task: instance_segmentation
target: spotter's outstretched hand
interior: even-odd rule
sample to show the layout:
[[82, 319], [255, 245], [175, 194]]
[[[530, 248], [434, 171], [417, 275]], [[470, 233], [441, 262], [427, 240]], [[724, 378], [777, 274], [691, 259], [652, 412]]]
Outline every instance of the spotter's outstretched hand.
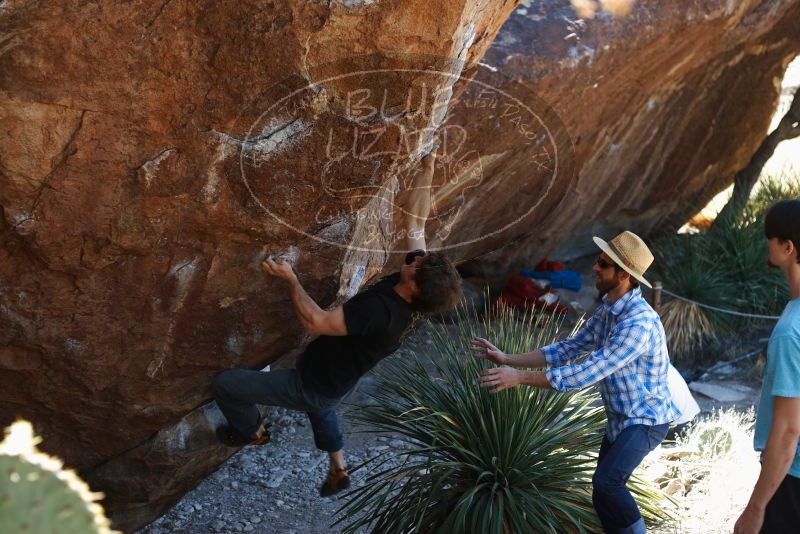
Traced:
[[477, 337], [473, 339], [471, 348], [476, 358], [488, 360], [498, 365], [505, 365], [508, 363], [506, 354], [499, 349], [487, 340], [483, 338]]
[[511, 367], [504, 366], [486, 370], [480, 372], [480, 386], [486, 388], [490, 388], [489, 393], [494, 394], [498, 393], [508, 388], [516, 386], [521, 384], [521, 380], [520, 371]]

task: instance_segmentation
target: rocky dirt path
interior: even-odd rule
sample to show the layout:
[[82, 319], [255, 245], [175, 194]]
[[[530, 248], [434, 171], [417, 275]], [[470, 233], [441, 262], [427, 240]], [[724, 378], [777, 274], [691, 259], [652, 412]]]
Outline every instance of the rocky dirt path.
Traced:
[[[305, 414], [275, 408], [272, 413], [272, 441], [264, 446], [243, 448], [194, 490], [188, 493], [165, 515], [141, 530], [138, 534], [187, 534], [241, 532], [295, 534], [339, 532], [340, 528], [331, 526], [337, 517], [336, 512], [343, 502], [338, 497], [322, 498], [317, 492], [327, 470], [327, 455], [314, 447], [311, 429]], [[347, 459], [351, 467], [379, 455], [387, 456], [389, 462], [401, 460], [391, 452], [400, 450], [402, 443], [394, 438], [358, 432], [344, 414], [342, 418]], [[392, 358], [405, 357], [423, 352], [430, 346], [424, 326], [410, 337]], [[355, 407], [369, 402], [368, 392], [377, 385], [370, 375], [363, 378], [351, 401]], [[352, 476], [355, 487], [360, 485], [367, 473], [360, 470]]]

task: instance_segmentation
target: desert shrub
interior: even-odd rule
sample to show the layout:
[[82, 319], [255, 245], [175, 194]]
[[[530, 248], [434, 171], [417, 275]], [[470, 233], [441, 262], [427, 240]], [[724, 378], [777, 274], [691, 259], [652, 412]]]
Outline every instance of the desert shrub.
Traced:
[[[425, 362], [414, 359], [397, 359], [382, 372], [373, 405], [356, 409], [351, 415], [369, 432], [400, 434], [407, 445], [400, 465], [387, 464], [383, 455], [365, 465], [376, 466], [363, 485], [348, 494], [339, 522], [344, 524], [344, 532], [355, 532], [365, 527], [374, 532], [454, 532], [479, 533], [530, 532], [596, 532], [601, 530], [591, 501], [591, 481], [606, 419], [594, 392], [566, 394], [526, 387], [511, 388], [493, 396], [476, 384], [479, 371], [493, 365], [473, 357], [468, 347], [475, 336], [486, 336], [502, 350], [517, 354], [555, 341], [561, 320], [540, 311], [519, 315], [501, 306], [491, 319], [461, 310], [457, 327], [432, 326], [432, 339], [441, 358]], [[630, 482], [645, 517], [653, 523], [669, 518], [662, 495], [637, 480]]]
[[759, 455], [753, 448], [753, 436], [752, 429], [754, 418], [753, 410], [743, 413], [729, 409], [716, 412], [700, 419], [670, 447], [660, 447], [643, 461], [641, 476], [646, 479], [655, 481], [664, 492], [676, 498], [680, 508], [679, 520], [654, 532], [665, 534], [689, 532], [700, 532], [712, 534], [731, 532], [735, 521], [746, 505], [760, 470]]
[[[766, 212], [777, 200], [800, 197], [800, 176], [781, 175], [764, 177], [741, 214], [717, 221], [711, 230], [696, 233], [665, 236], [654, 243], [656, 258], [654, 269], [667, 290], [696, 302], [739, 312], [769, 315], [779, 315], [789, 297], [781, 272], [767, 266], [767, 244], [764, 235], [763, 223]], [[745, 318], [719, 312], [666, 296], [662, 316], [671, 355], [678, 362], [693, 364], [702, 358], [703, 354], [718, 338], [765, 325], [762, 319]]]

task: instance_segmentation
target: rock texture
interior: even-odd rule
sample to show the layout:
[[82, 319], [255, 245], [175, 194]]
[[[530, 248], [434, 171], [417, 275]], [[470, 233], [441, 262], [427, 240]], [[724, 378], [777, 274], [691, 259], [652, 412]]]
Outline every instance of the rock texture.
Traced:
[[[645, 236], [663, 228], [680, 226], [718, 192], [729, 186], [736, 171], [744, 167], [766, 133], [779, 96], [781, 78], [787, 64], [800, 52], [800, 1], [750, 1], [695, 0], [684, 2], [639, 2], [628, 16], [617, 20], [600, 11], [594, 20], [578, 21], [567, 7], [555, 2], [524, 2], [509, 18], [482, 61], [529, 85], [556, 110], [573, 140], [578, 173], [556, 210], [540, 221], [533, 237], [484, 258], [474, 268], [479, 271], [504, 270], [524, 259], [534, 260], [549, 251], [559, 257], [570, 257], [594, 251], [591, 235], [612, 236], [623, 229], [633, 229]], [[504, 163], [506, 173], [515, 166]]]
[[343, 300], [376, 274], [390, 269], [399, 261], [387, 252], [396, 244], [420, 157], [436, 143], [441, 154], [433, 186], [435, 215], [428, 227], [429, 242], [478, 270], [496, 271], [548, 252], [579, 237], [629, 226], [645, 234], [685, 217], [726, 185], [764, 136], [779, 91], [776, 79], [800, 47], [797, 0], [640, 1], [626, 19], [599, 13], [593, 21], [579, 22], [567, 2], [550, 0], [523, 4], [463, 0], [431, 2], [195, 2], [168, 0], [158, 3], [6, 0], [0, 12], [0, 426], [19, 416], [32, 420], [44, 439], [43, 448], [63, 457], [105, 492], [115, 526], [129, 530], [151, 520], [228, 456], [207, 431], [218, 420], [207, 388], [214, 373], [234, 365], [256, 368], [299, 349], [305, 341], [282, 286], [260, 275], [256, 264], [266, 251], [290, 257], [310, 294], [325, 306]]

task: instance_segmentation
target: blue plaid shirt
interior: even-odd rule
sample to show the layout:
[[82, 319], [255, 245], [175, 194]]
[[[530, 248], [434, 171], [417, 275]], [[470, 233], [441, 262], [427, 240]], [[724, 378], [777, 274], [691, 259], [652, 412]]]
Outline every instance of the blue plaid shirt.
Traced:
[[[671, 399], [668, 388], [668, 373], [669, 359], [664, 330], [658, 315], [643, 298], [639, 288], [634, 288], [611, 305], [606, 297], [582, 329], [573, 336], [541, 349], [545, 356], [547, 365], [545, 373], [548, 381], [558, 391], [576, 390], [598, 383], [607, 416], [606, 436], [612, 443], [623, 429], [636, 424], [655, 425], [670, 423], [681, 414]], [[579, 362], [575, 362], [577, 357], [590, 351], [590, 355]]]

